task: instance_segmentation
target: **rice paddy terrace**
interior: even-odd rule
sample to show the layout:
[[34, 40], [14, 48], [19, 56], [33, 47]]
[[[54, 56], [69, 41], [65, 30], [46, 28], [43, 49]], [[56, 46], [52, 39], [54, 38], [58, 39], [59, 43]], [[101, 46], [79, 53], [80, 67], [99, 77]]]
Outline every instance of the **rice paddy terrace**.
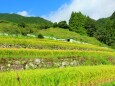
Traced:
[[18, 37], [9, 37], [1, 36], [0, 39], [0, 86], [95, 86], [102, 85], [105, 83], [114, 82], [115, 80], [115, 54], [114, 49], [106, 48], [108, 47], [103, 47], [96, 45], [85, 43], [69, 42], [65, 40], [65, 41], [54, 40], [48, 39], [42, 39], [27, 37], [28, 38]]

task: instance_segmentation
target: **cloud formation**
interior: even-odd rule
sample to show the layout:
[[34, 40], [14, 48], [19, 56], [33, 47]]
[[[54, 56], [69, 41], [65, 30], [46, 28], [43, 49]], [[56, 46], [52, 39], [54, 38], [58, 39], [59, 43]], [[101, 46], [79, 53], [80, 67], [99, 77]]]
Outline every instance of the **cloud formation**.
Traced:
[[22, 16], [30, 17], [28, 16], [30, 16], [28, 12], [26, 11], [21, 11], [16, 14], [18, 14]]
[[50, 20], [54, 22], [58, 22], [62, 20], [64, 20], [68, 21], [72, 12], [73, 11], [78, 12], [80, 11], [84, 14], [91, 17], [91, 18], [96, 19], [97, 19], [110, 16], [115, 10], [115, 0], [72, 0], [70, 4], [66, 4], [66, 3], [60, 7], [57, 11], [52, 12], [48, 15], [44, 16], [43, 17]]

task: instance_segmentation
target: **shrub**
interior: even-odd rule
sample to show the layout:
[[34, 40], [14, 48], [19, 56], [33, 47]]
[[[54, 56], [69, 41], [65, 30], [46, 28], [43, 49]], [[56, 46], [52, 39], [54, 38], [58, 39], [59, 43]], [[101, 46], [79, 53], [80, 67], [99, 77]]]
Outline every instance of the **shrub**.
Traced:
[[43, 39], [45, 37], [41, 34], [38, 34], [38, 38]]

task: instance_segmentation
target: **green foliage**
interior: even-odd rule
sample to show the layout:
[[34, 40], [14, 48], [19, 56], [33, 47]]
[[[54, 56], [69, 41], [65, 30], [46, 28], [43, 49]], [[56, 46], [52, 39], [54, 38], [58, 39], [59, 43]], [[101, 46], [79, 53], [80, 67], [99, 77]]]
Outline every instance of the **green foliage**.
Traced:
[[38, 38], [43, 39], [45, 37], [41, 34], [38, 34]]
[[70, 28], [69, 27], [66, 22], [67, 21], [61, 21], [58, 23], [58, 27], [66, 29]]
[[42, 29], [46, 29], [50, 27], [50, 25], [44, 23], [38, 26], [40, 27], [38, 28]]
[[70, 30], [74, 31], [80, 34], [86, 34], [86, 31], [89, 36], [97, 38], [100, 42], [101, 40], [101, 42], [113, 47], [114, 49], [115, 47], [115, 12], [113, 13], [111, 17], [107, 18], [100, 19], [96, 21], [88, 17], [87, 18], [82, 14], [79, 12], [80, 13], [72, 12], [69, 22]]
[[40, 17], [26, 17], [15, 14], [10, 14], [0, 13], [0, 20], [4, 20], [15, 23], [21, 23], [22, 21], [27, 23], [28, 25], [28, 23], [31, 24], [40, 24], [45, 23], [49, 25], [53, 25], [52, 24], [51, 22]]
[[9, 23], [9, 22], [5, 20], [1, 20], [0, 18], [0, 23]]
[[26, 26], [24, 22], [20, 23], [17, 25], [22, 28], [25, 28]]
[[88, 16], [85, 24], [85, 29], [87, 30], [87, 34], [92, 37], [93, 37], [96, 30], [96, 21], [94, 20], [89, 17]]
[[58, 23], [56, 22], [54, 23], [53, 24], [54, 29], [55, 28], [58, 27]]
[[113, 12], [113, 13], [110, 17], [111, 20], [115, 20], [115, 12]]
[[81, 34], [85, 34], [86, 35], [85, 25], [86, 19], [86, 18], [81, 12], [77, 13], [76, 12], [72, 12], [69, 22], [70, 30], [74, 31]]
[[95, 37], [102, 42], [110, 46], [112, 46], [115, 42], [115, 29], [113, 28], [114, 26], [113, 27], [114, 23], [114, 22], [108, 18], [102, 18], [104, 19], [99, 19], [97, 22], [97, 29], [95, 33]]
[[21, 34], [25, 36], [27, 36], [28, 33], [29, 35], [29, 28], [25, 28], [21, 29]]

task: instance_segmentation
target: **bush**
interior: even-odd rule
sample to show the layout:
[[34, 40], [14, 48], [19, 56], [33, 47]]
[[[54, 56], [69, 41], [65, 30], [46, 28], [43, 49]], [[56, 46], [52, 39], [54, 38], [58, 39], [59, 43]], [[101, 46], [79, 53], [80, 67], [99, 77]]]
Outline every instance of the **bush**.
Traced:
[[41, 34], [38, 34], [38, 38], [43, 39], [45, 37]]
[[66, 21], [61, 21], [58, 23], [58, 27], [62, 28], [67, 29], [70, 27], [68, 26]]
[[54, 28], [58, 27], [58, 25], [56, 21], [54, 24], [53, 22], [53, 26]]
[[21, 23], [19, 23], [18, 26], [22, 28], [25, 28], [26, 26], [27, 25], [23, 22]]

